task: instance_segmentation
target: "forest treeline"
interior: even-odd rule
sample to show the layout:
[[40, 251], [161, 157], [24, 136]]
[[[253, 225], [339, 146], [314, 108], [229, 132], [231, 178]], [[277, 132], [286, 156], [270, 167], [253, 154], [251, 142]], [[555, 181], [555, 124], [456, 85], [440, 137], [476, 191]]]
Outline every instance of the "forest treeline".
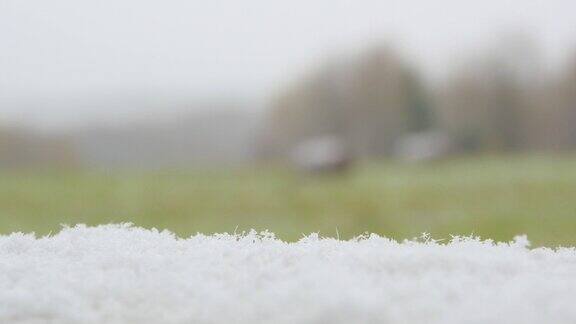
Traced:
[[[205, 114], [181, 116], [173, 124], [163, 124], [150, 120], [147, 125], [129, 125], [122, 129], [95, 128], [53, 135], [37, 133], [28, 129], [0, 125], [0, 167], [91, 166], [114, 167], [185, 166], [197, 163], [244, 163], [248, 161], [290, 159], [300, 146], [319, 138], [330, 138], [342, 144], [349, 159], [374, 159], [403, 156], [397, 152], [414, 157], [444, 157], [452, 154], [525, 152], [530, 151], [567, 152], [576, 150], [576, 51], [557, 67], [552, 69], [542, 63], [540, 51], [528, 37], [512, 37], [498, 42], [484, 51], [479, 50], [439, 68], [446, 71], [444, 78], [433, 81], [391, 46], [383, 45], [369, 47], [355, 55], [328, 60], [289, 84], [274, 97], [263, 117], [253, 109], [235, 109], [233, 114], [220, 114], [205, 109]], [[189, 112], [197, 112], [202, 107], [189, 103]], [[327, 151], [327, 145], [303, 151]], [[70, 106], [71, 112], [79, 100], [72, 100]], [[246, 103], [233, 103], [239, 108]], [[106, 98], [97, 99], [105, 105]], [[85, 98], [89, 102], [95, 102], [94, 98]], [[171, 107], [157, 106], [159, 110]]]
[[373, 47], [354, 57], [338, 59], [327, 63], [296, 81], [274, 100], [260, 147], [260, 155], [269, 158], [284, 157], [300, 144], [318, 136], [338, 137], [357, 158], [377, 158], [393, 155], [404, 138], [419, 134], [442, 134], [451, 141], [451, 153], [542, 151], [568, 151], [576, 149], [576, 53], [558, 69], [545, 69], [539, 61], [539, 52], [528, 38], [516, 37], [501, 42], [483, 52], [479, 51], [445, 68], [449, 71], [446, 78], [437, 84], [424, 81], [422, 73], [390, 46]]

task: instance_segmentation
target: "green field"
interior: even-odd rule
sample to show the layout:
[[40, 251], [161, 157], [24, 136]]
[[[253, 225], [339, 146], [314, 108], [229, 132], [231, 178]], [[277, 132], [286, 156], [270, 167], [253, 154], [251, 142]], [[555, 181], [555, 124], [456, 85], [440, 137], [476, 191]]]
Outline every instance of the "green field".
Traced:
[[510, 240], [515, 234], [527, 234], [534, 246], [576, 245], [576, 157], [530, 157], [461, 159], [424, 165], [405, 165], [386, 163], [365, 165], [344, 176], [308, 178], [279, 170], [192, 171], [116, 172], [77, 171], [71, 172], [0, 172], [0, 232], [33, 231], [39, 234], [57, 232], [61, 224], [85, 223], [90, 225], [114, 222], [131, 222], [140, 226], [171, 230], [184, 237], [199, 232], [207, 233], [240, 231], [252, 228], [259, 230], [268, 229], [283, 239], [295, 241], [305, 233], [318, 232], [325, 236], [336, 236], [337, 229], [341, 238], [348, 238], [367, 231], [399, 239], [412, 238], [426, 231], [436, 238], [449, 238], [450, 234], [467, 235], [472, 234], [497, 240]]

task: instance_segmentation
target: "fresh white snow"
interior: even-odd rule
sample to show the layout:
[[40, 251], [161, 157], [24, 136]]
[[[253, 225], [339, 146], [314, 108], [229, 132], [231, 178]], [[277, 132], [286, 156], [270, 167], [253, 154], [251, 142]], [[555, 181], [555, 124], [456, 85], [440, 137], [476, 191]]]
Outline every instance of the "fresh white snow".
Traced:
[[576, 250], [572, 248], [548, 249], [530, 249], [526, 237], [519, 237], [510, 243], [495, 243], [474, 238], [454, 238], [444, 243], [425, 238], [412, 241], [398, 242], [374, 235], [343, 241], [311, 235], [293, 243], [282, 242], [269, 233], [197, 235], [183, 240], [167, 231], [148, 230], [127, 225], [106, 225], [96, 227], [76, 226], [47, 237], [36, 238], [33, 234], [16, 233], [0, 237], [0, 323], [539, 323], [576, 323]]

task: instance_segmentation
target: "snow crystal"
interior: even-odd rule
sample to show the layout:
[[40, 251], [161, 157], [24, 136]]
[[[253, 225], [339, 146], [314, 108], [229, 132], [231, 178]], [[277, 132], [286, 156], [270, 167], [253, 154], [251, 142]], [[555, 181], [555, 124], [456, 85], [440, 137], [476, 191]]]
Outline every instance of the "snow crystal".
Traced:
[[456, 237], [445, 243], [434, 241], [429, 236], [401, 243], [375, 235], [368, 235], [345, 241], [311, 235], [293, 243], [283, 242], [270, 233], [198, 235], [182, 239], [167, 231], [148, 230], [127, 225], [107, 225], [95, 227], [78, 226], [64, 229], [56, 235], [38, 238], [31, 234], [16, 233], [0, 237], [0, 323], [539, 323], [576, 323], [576, 252], [573, 248], [545, 249], [530, 249], [526, 237], [519, 237], [509, 243], [496, 243], [475, 238]]

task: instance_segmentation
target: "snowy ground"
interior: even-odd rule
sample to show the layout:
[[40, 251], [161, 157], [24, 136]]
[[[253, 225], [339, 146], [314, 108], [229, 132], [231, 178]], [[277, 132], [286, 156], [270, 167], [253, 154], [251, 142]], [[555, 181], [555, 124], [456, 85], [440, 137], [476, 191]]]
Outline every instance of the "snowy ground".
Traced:
[[169, 233], [124, 226], [108, 225], [97, 227], [79, 226], [65, 229], [51, 237], [36, 238], [32, 235], [14, 234], [0, 237], [0, 323], [540, 323], [576, 323], [576, 251], [572, 249], [529, 249], [527, 240], [521, 237], [508, 244], [460, 238], [440, 243], [425, 239], [399, 243], [375, 235], [345, 242], [311, 235], [295, 243], [285, 243], [268, 234], [196, 236], [182, 240]]

